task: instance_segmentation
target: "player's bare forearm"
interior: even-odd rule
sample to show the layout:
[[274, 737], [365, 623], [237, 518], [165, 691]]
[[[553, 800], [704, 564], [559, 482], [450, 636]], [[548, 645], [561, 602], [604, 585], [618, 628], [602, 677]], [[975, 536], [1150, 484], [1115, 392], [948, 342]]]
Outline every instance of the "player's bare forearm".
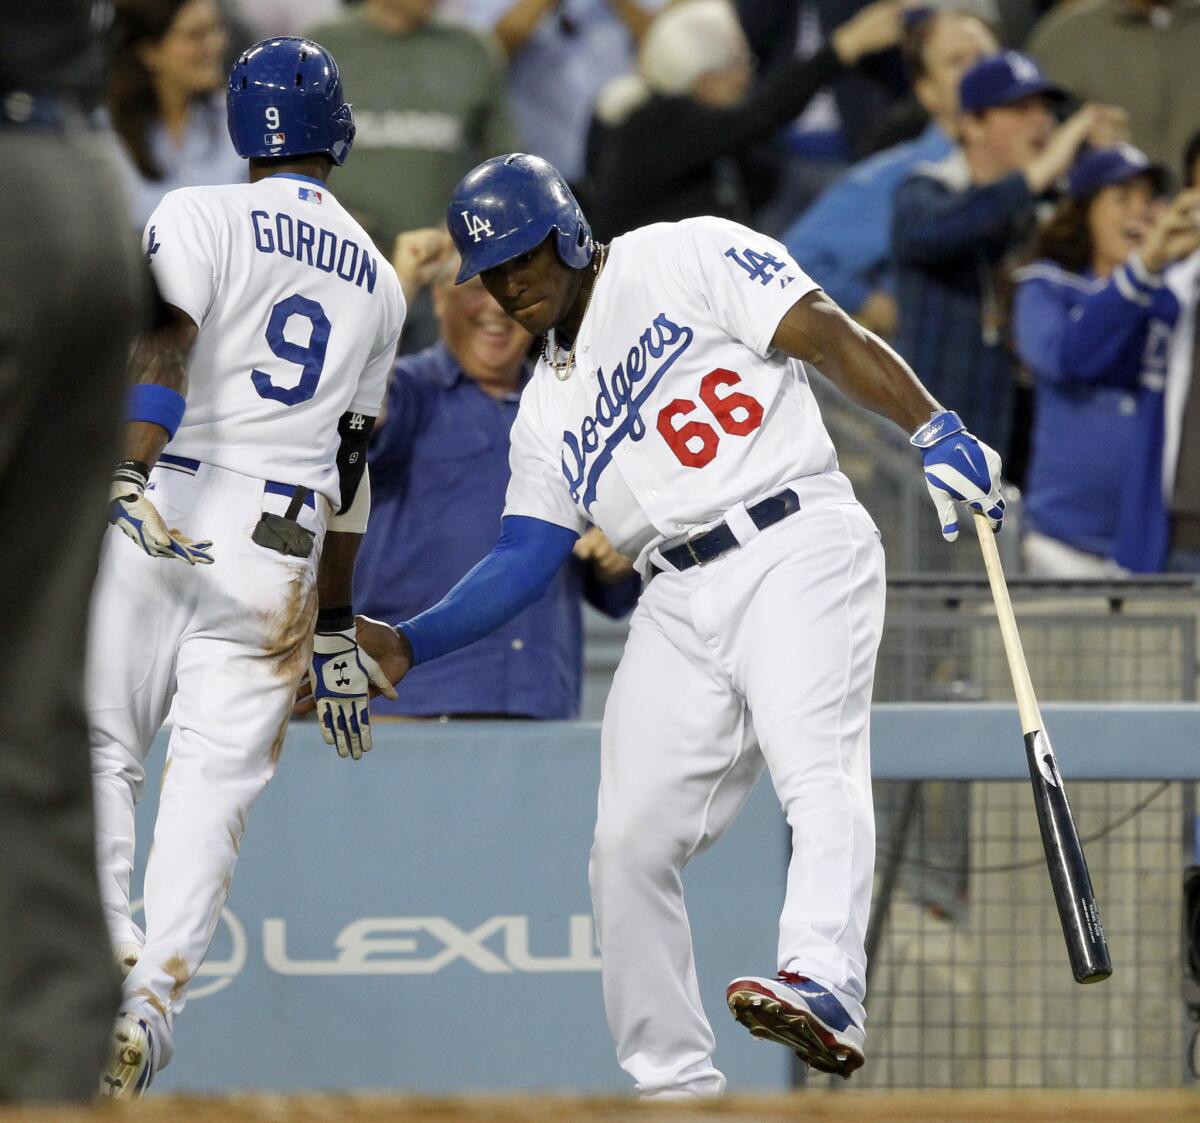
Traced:
[[882, 340], [855, 322], [834, 302], [818, 290], [798, 301], [783, 318], [772, 340], [772, 346], [794, 357], [811, 363], [853, 401], [895, 422], [907, 432], [912, 432], [942, 407], [923, 387], [910, 367]]
[[[167, 306], [169, 314], [168, 323], [137, 337], [130, 361], [130, 379], [133, 384], [158, 384], [187, 397], [187, 361], [198, 333], [197, 326], [186, 313], [172, 306]], [[123, 441], [122, 459], [133, 460], [152, 466], [157, 460], [169, 438], [167, 431], [158, 424], [135, 420], [126, 425]]]
[[348, 607], [352, 604], [352, 582], [355, 562], [362, 538], [362, 534], [330, 531], [325, 534], [318, 571], [317, 584], [319, 609], [325, 610]]

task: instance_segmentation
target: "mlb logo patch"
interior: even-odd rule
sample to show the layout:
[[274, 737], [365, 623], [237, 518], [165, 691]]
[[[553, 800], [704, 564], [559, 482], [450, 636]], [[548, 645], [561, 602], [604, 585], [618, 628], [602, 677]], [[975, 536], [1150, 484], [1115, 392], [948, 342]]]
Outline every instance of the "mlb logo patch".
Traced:
[[264, 141], [264, 145], [269, 147], [283, 145], [285, 142], [285, 134], [281, 132], [265, 134]]
[[298, 190], [299, 200], [308, 202], [319, 205], [323, 203], [322, 192], [319, 190], [301, 186]]

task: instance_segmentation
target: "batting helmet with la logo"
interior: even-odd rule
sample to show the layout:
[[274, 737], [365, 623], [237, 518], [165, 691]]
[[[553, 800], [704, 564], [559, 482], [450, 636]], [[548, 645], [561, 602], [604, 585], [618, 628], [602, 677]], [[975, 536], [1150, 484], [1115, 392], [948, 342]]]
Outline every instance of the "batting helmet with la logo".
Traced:
[[576, 200], [560, 173], [543, 158], [518, 153], [492, 158], [472, 170], [455, 188], [447, 213], [447, 224], [462, 260], [456, 283], [462, 282], [536, 248], [553, 232], [559, 258], [568, 268], [581, 269], [588, 265], [593, 256], [593, 242], [589, 226]]

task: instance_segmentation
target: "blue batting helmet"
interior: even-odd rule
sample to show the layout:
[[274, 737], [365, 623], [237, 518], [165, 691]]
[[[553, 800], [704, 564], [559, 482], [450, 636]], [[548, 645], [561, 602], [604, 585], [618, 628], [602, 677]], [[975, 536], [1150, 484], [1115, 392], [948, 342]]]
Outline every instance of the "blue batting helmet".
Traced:
[[516, 153], [492, 158], [472, 170], [454, 190], [447, 212], [447, 224], [462, 261], [455, 283], [461, 283], [539, 246], [552, 232], [556, 234], [556, 249], [563, 264], [573, 269], [584, 269], [593, 258], [592, 232], [576, 200], [560, 173], [541, 157]]
[[350, 104], [345, 101], [338, 67], [330, 52], [311, 40], [294, 37], [277, 37], [259, 42], [242, 53], [231, 70], [227, 88], [228, 129], [235, 149], [242, 158], [327, 154], [338, 166], [343, 164], [353, 143], [355, 127]]

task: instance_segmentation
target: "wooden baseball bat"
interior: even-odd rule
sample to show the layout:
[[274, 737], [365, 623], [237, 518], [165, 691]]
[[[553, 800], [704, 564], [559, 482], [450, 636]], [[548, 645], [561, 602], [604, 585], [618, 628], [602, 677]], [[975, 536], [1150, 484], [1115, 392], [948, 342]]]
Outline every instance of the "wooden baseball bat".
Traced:
[[1060, 920], [1075, 980], [1080, 983], [1096, 983], [1112, 975], [1111, 961], [1082, 845], [1072, 815], [1057, 762], [1043, 723], [1025, 659], [994, 534], [985, 515], [973, 511], [976, 528], [995, 605], [1018, 707], [1042, 840]]

